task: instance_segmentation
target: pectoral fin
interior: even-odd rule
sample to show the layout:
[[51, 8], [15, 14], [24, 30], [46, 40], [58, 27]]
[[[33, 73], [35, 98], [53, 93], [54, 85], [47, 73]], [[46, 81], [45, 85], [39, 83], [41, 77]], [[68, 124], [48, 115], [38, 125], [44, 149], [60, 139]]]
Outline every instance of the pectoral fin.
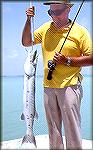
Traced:
[[21, 115], [21, 120], [25, 120], [25, 116], [23, 112]]
[[38, 114], [36, 110], [35, 113], [35, 119], [38, 120]]

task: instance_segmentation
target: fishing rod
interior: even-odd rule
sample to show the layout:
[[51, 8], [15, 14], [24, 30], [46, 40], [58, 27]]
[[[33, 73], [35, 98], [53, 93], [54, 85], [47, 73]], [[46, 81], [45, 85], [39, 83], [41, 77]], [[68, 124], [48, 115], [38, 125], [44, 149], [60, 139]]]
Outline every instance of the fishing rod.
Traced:
[[[78, 10], [74, 19], [68, 32], [62, 45], [59, 51], [59, 54], [61, 52], [66, 41], [71, 30], [73, 26], [80, 11], [83, 5], [84, 1], [85, 0], [83, 0]], [[48, 72], [47, 79], [50, 80], [52, 79], [52, 74], [54, 69], [55, 70], [56, 63], [53, 62], [53, 60], [49, 60], [48, 62], [48, 66], [49, 70]]]

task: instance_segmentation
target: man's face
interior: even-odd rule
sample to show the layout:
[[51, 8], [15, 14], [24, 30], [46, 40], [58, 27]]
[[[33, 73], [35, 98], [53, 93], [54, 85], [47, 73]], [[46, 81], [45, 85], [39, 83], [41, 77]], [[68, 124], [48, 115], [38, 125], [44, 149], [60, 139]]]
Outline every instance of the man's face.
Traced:
[[51, 19], [62, 19], [60, 20], [65, 19], [65, 17], [67, 17], [69, 13], [70, 9], [70, 7], [68, 5], [64, 4], [51, 4], [50, 6], [50, 10], [48, 11], [49, 15], [53, 18]]

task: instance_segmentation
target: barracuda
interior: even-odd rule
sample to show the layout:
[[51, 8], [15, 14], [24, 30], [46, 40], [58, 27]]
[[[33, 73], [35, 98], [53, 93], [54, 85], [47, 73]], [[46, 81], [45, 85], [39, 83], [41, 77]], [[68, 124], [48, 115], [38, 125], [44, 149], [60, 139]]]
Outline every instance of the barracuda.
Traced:
[[23, 98], [24, 110], [21, 116], [21, 119], [24, 120], [25, 120], [27, 129], [26, 134], [23, 138], [22, 143], [22, 145], [27, 144], [32, 144], [34, 148], [35, 146], [36, 148], [36, 141], [34, 136], [33, 129], [34, 119], [35, 117], [38, 118], [38, 116], [36, 112], [35, 101], [35, 81], [36, 69], [38, 56], [37, 55], [37, 49], [34, 53], [28, 52], [28, 55], [24, 65], [24, 85]]

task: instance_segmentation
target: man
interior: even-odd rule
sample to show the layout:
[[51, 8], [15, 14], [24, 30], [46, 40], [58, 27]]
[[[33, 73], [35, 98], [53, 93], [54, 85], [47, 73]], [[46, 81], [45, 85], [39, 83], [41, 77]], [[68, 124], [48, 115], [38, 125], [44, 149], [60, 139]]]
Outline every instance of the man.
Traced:
[[[44, 100], [47, 121], [48, 125], [49, 133], [49, 141], [50, 149], [64, 149], [64, 145], [63, 143], [61, 131], [62, 125], [62, 120], [64, 126], [66, 141], [66, 148], [69, 149], [82, 149], [82, 143], [80, 131], [80, 125], [81, 121], [80, 116], [80, 105], [82, 97], [82, 88], [81, 84], [82, 80], [82, 75], [80, 74], [81, 68], [81, 67], [86, 66], [92, 65], [92, 46], [89, 34], [87, 30], [83, 27], [76, 23], [75, 22], [71, 30], [63, 48], [61, 52], [59, 52], [60, 49], [65, 39], [72, 22], [69, 18], [68, 16], [70, 11], [73, 4], [69, 3], [65, 0], [63, 1], [55, 1], [43, 3], [46, 5], [50, 5], [50, 9], [48, 13], [51, 17], [53, 21], [49, 22], [46, 23], [37, 29], [34, 34], [34, 41], [32, 41], [30, 27], [31, 29], [31, 17], [34, 16], [34, 12], [32, 8], [30, 8], [26, 11], [27, 17], [27, 18], [23, 32], [22, 37], [22, 44], [25, 46], [31, 46], [32, 43], [36, 44], [41, 43], [42, 45], [42, 49], [44, 64]], [[52, 74], [52, 79], [48, 81], [47, 77], [49, 72], [48, 63], [49, 60], [53, 60], [54, 64], [56, 64], [55, 69]]]

